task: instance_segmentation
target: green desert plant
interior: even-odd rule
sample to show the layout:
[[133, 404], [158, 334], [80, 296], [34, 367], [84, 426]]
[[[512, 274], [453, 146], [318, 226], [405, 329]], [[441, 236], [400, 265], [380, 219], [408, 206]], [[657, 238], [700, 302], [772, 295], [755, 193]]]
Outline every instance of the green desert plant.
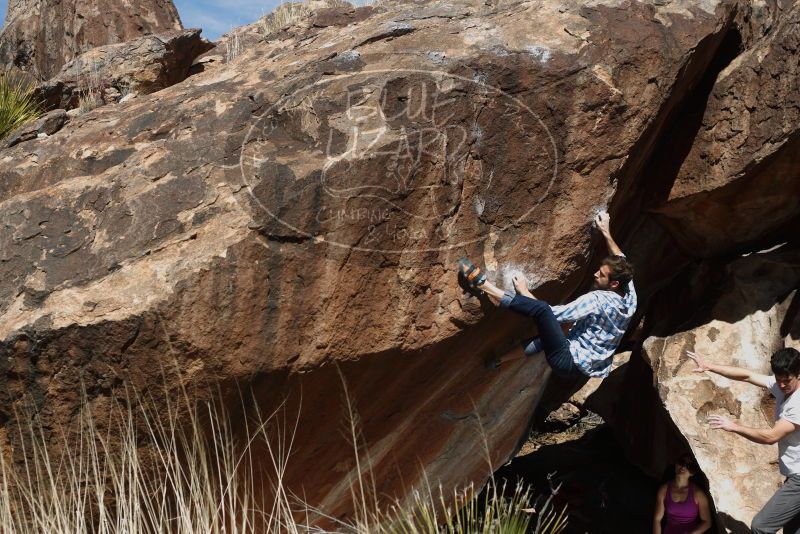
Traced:
[[[360, 531], [380, 534], [560, 534], [566, 526], [566, 509], [556, 512], [550, 500], [534, 499], [529, 487], [519, 483], [510, 494], [504, 486], [498, 489], [492, 481], [484, 494], [477, 496], [472, 485], [455, 493], [449, 504], [440, 487], [438, 498], [429, 493], [415, 492], [411, 502], [405, 505], [396, 505], [377, 517], [372, 527]], [[537, 523], [532, 525], [535, 518]]]
[[21, 78], [8, 74], [0, 74], [0, 140], [4, 139], [14, 130], [38, 117], [40, 113], [40, 109], [34, 97], [33, 87]]

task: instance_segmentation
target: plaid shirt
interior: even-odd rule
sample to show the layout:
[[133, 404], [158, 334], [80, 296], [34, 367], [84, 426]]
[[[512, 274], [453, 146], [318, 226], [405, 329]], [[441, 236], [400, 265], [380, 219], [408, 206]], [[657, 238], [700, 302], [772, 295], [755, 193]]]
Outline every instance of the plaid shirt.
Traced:
[[574, 362], [585, 375], [592, 377], [606, 377], [609, 373], [614, 353], [625, 332], [636, 309], [637, 299], [632, 280], [628, 285], [626, 295], [622, 296], [615, 292], [604, 290], [594, 290], [565, 305], [551, 307], [558, 322], [575, 322], [567, 336]]

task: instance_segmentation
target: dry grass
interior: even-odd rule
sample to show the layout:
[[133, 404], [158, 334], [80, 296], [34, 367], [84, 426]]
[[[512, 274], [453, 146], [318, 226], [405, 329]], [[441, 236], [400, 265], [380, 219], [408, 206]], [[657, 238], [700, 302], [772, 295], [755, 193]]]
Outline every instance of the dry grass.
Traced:
[[82, 114], [86, 113], [106, 104], [105, 92], [108, 85], [102, 81], [99, 72], [99, 68], [97, 63], [93, 61], [89, 74], [85, 76], [80, 85], [81, 91], [79, 98], [78, 108]]
[[289, 2], [287, 3], [282, 3], [270, 13], [262, 18], [259, 22], [261, 32], [264, 37], [288, 27], [297, 21], [310, 14], [311, 10], [302, 2]]
[[243, 51], [243, 47], [240, 38], [239, 33], [234, 32], [226, 42], [226, 62], [231, 62], [237, 58]]
[[[114, 405], [112, 424], [100, 426], [86, 401], [74, 435], [48, 436], [32, 410], [17, 416], [25, 425], [18, 430], [18, 443], [24, 444], [17, 456], [25, 460], [12, 464], [0, 454], [0, 532], [9, 534], [58, 533], [83, 534], [191, 534], [298, 533], [323, 532], [310, 525], [311, 519], [325, 513], [308, 506], [282, 485], [296, 430], [280, 410], [267, 415], [257, 412], [243, 423], [245, 440], [237, 440], [227, 413], [209, 404], [189, 409], [188, 395], [180, 402], [158, 406], [136, 399]], [[380, 508], [374, 481], [369, 474], [353, 482], [351, 490], [357, 513], [351, 523], [338, 523], [336, 532], [359, 534], [522, 534], [531, 531], [533, 517], [541, 523], [532, 532], [558, 534], [567, 522], [563, 511], [556, 513], [549, 500], [538, 502], [522, 485], [508, 493], [491, 485], [480, 499], [471, 486], [447, 498], [442, 490], [415, 491], [410, 502]], [[370, 473], [368, 457], [361, 450], [357, 417], [346, 395], [349, 416], [348, 429], [359, 472]], [[266, 449], [272, 469], [268, 488], [255, 486], [253, 451]], [[265, 489], [275, 498], [266, 509], [257, 498]], [[54, 454], [53, 442], [65, 445]], [[138, 406], [136, 414], [127, 406]]]
[[351, 7], [354, 5], [365, 5], [372, 4], [374, 0], [357, 0], [352, 3], [345, 0], [306, 0], [304, 1], [282, 3], [270, 13], [266, 15], [259, 20], [260, 32], [265, 37], [271, 34], [287, 28], [310, 14], [316, 9], [322, 8], [345, 7]]

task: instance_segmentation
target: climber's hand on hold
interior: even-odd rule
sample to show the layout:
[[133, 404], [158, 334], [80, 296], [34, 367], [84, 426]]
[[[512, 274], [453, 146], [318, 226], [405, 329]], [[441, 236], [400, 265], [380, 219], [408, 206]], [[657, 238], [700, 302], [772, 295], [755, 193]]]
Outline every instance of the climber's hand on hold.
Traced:
[[515, 273], [512, 277], [512, 281], [514, 288], [517, 293], [530, 298], [533, 298], [533, 296], [530, 292], [528, 287], [528, 283], [525, 277], [518, 273]]
[[512, 281], [515, 289], [519, 292], [526, 291], [528, 290], [528, 286], [527, 281], [523, 276], [516, 272], [512, 277]]
[[608, 250], [611, 255], [620, 256], [624, 255], [622, 251], [611, 235], [610, 228], [610, 216], [604, 209], [596, 215], [593, 222], [595, 226], [604, 237]]
[[600, 211], [596, 216], [594, 220], [594, 224], [603, 235], [610, 235], [610, 215], [605, 211]]

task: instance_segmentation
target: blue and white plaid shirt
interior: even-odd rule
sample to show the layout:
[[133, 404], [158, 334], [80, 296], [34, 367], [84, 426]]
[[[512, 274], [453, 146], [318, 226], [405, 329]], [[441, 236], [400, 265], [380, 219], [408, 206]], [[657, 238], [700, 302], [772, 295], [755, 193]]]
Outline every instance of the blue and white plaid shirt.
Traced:
[[636, 309], [637, 299], [633, 281], [629, 281], [625, 296], [606, 290], [594, 290], [565, 305], [550, 306], [558, 322], [575, 322], [567, 336], [574, 362], [585, 375], [592, 377], [605, 377], [609, 374], [614, 353], [625, 332]]

